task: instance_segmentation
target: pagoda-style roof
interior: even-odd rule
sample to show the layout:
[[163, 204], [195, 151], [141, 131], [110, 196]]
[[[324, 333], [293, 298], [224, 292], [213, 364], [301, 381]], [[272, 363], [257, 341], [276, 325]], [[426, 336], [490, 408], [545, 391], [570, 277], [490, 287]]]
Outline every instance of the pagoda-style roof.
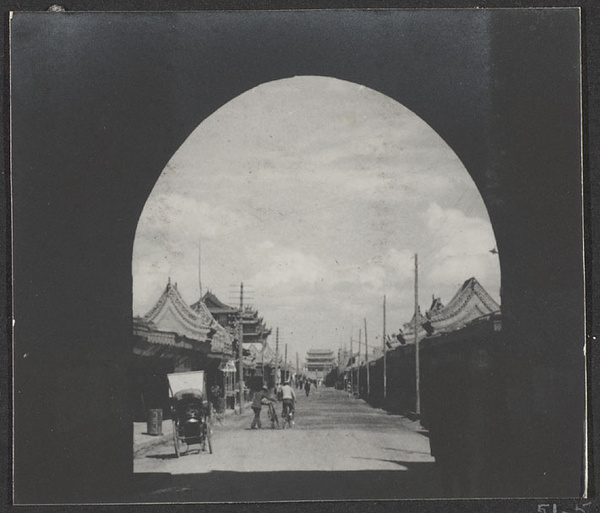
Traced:
[[232, 338], [227, 329], [219, 324], [213, 317], [211, 312], [202, 299], [190, 307], [204, 319], [210, 319], [210, 327], [213, 333], [212, 338], [212, 351], [217, 353], [232, 354]]
[[211, 347], [214, 352], [231, 353], [231, 340], [226, 330], [217, 323], [206, 306], [202, 302], [198, 302], [195, 309], [187, 305], [178, 291], [176, 284], [174, 285], [169, 282], [155, 305], [143, 318], [145, 322], [154, 327], [156, 331], [175, 333], [179, 336], [202, 342], [211, 340]]
[[256, 342], [261, 343], [266, 340], [272, 331], [271, 328], [266, 327], [263, 318], [258, 316], [258, 311], [249, 305], [244, 307], [241, 317], [242, 323], [244, 328], [243, 332], [245, 342]]
[[197, 312], [187, 305], [178, 291], [176, 283], [174, 286], [169, 281], [160, 297], [154, 307], [144, 316], [144, 320], [153, 323], [159, 331], [169, 331], [184, 335], [190, 338], [202, 341], [206, 340], [212, 323], [212, 317], [203, 309]]
[[[420, 339], [429, 335], [452, 332], [458, 330], [479, 319], [500, 313], [500, 306], [485, 290], [474, 277], [465, 281], [448, 304], [444, 306], [439, 298], [434, 297], [431, 306], [423, 316], [419, 310], [417, 338]], [[411, 320], [404, 325], [403, 335], [405, 343], [414, 343], [414, 314]], [[390, 341], [392, 346], [397, 346], [401, 342], [392, 337]]]
[[211, 292], [207, 291], [201, 299], [201, 300], [191, 305], [191, 308], [195, 310], [198, 308], [200, 303], [203, 303], [212, 314], [221, 314], [223, 313], [234, 314], [238, 312], [238, 309], [222, 302]]
[[331, 368], [336, 365], [338, 359], [333, 350], [325, 349], [311, 349], [306, 352], [305, 365], [308, 371], [320, 370], [321, 371]]
[[[208, 291], [202, 298], [191, 306], [191, 309], [198, 312], [204, 308], [212, 315], [220, 319], [231, 338], [235, 339], [237, 336], [235, 325], [235, 319], [241, 318], [243, 329], [243, 333], [245, 342], [256, 342], [260, 343], [264, 342], [271, 333], [271, 328], [267, 328], [262, 317], [259, 317], [258, 311], [249, 305], [245, 306], [240, 316], [240, 312], [239, 308], [235, 308], [220, 301], [212, 292]], [[221, 316], [226, 313], [228, 317], [225, 323]]]
[[311, 349], [307, 351], [307, 355], [310, 356], [321, 357], [333, 357], [334, 355], [334, 351], [329, 349]]
[[134, 354], [142, 356], [149, 356], [165, 358], [179, 358], [199, 353], [208, 354], [211, 348], [209, 341], [199, 341], [174, 332], [164, 331], [158, 330], [154, 323], [147, 321], [143, 318], [135, 317], [133, 320], [133, 326], [134, 344], [133, 348]]

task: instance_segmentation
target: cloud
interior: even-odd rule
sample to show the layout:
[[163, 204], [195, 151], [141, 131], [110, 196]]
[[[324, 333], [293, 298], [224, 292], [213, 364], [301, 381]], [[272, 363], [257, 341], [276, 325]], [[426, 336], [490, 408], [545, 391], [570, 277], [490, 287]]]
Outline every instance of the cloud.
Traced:
[[[166, 258], [154, 259], [141, 257], [134, 260], [132, 275], [133, 279], [133, 295], [137, 300], [134, 304], [134, 315], [145, 315], [157, 300], [162, 292], [166, 282], [163, 277], [168, 277], [171, 271], [171, 266]], [[149, 280], [147, 276], [160, 277], [163, 279], [157, 280]]]
[[230, 209], [221, 207], [219, 204], [191, 197], [185, 192], [172, 192], [168, 194], [163, 192], [150, 197], [143, 212], [138, 225], [138, 232], [143, 236], [151, 233], [154, 238], [160, 235], [180, 240], [197, 240], [199, 235], [208, 238], [242, 228], [247, 224], [247, 220], [240, 216]]
[[304, 343], [319, 347], [336, 345], [367, 318], [374, 333], [382, 333], [382, 295], [387, 294], [389, 326], [399, 326], [412, 316], [415, 251], [419, 253], [421, 298], [433, 293], [449, 297], [465, 279], [475, 275], [492, 294], [499, 286], [498, 259], [488, 252], [496, 244], [481, 197], [460, 160], [432, 128], [403, 106], [378, 92], [351, 83], [323, 77], [301, 77], [264, 84], [234, 99], [202, 123], [175, 154], [163, 172], [143, 211], [136, 234], [133, 265], [134, 303], [142, 312], [156, 300], [170, 275], [184, 297], [195, 302], [198, 292], [198, 236], [202, 237], [202, 281], [225, 302], [232, 302], [231, 285], [244, 281], [267, 325], [280, 326], [300, 349]]
[[424, 262], [426, 283], [431, 287], [437, 287], [438, 293], [443, 291], [448, 295], [456, 292], [457, 286], [470, 277], [476, 277], [485, 287], [489, 287], [488, 292], [494, 297], [498, 298], [499, 282], [499, 265], [498, 258], [489, 252], [496, 244], [491, 224], [486, 220], [476, 217], [470, 217], [457, 209], [445, 209], [432, 202], [425, 213], [427, 232], [433, 243]]
[[317, 255], [307, 254], [295, 249], [283, 247], [276, 247], [272, 241], [262, 241], [253, 248], [249, 248], [249, 257], [260, 269], [251, 277], [250, 281], [268, 289], [285, 285], [289, 285], [293, 287], [300, 287], [304, 285], [313, 285], [326, 279], [328, 271]]
[[413, 279], [414, 273], [414, 256], [412, 252], [405, 249], [399, 250], [393, 247], [387, 251], [384, 257], [384, 264], [389, 270], [390, 274], [395, 277], [395, 281], [405, 282]]

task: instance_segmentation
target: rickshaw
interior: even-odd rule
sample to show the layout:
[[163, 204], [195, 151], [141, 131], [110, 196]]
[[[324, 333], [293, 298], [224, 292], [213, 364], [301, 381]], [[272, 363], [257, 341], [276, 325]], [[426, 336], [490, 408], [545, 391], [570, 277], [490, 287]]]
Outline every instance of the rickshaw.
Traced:
[[204, 371], [169, 373], [168, 377], [171, 399], [171, 408], [173, 427], [173, 437], [175, 452], [178, 458], [183, 453], [187, 453], [191, 444], [200, 444], [199, 454], [207, 450], [212, 455], [210, 416], [210, 405], [206, 396], [206, 385]]

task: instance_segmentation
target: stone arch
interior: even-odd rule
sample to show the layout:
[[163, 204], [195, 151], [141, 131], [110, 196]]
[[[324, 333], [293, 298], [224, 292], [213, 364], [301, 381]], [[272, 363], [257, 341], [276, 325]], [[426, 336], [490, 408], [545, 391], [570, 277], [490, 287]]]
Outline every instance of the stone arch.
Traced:
[[525, 13], [508, 10], [419, 11], [361, 11], [138, 13], [139, 25], [119, 13], [77, 13], [68, 17], [17, 13], [11, 21], [11, 52], [27, 56], [27, 63], [14, 59], [11, 68], [13, 205], [15, 431], [15, 502], [22, 503], [80, 502], [118, 496], [132, 475], [127, 391], [127, 359], [131, 328], [131, 255], [137, 221], [150, 192], [167, 161], [194, 128], [228, 100], [264, 82], [299, 75], [330, 76], [364, 85], [402, 103], [436, 130], [465, 164], [486, 203], [500, 251], [504, 310], [510, 334], [501, 368], [506, 378], [505, 398], [524, 431], [504, 447], [513, 458], [515, 481], [505, 496], [577, 496], [580, 492], [583, 433], [584, 361], [582, 353], [584, 326], [581, 202], [579, 68], [579, 14], [577, 10], [531, 10]]
[[[213, 220], [218, 227], [226, 221], [227, 209], [238, 212], [238, 203], [230, 202], [218, 184], [224, 181], [233, 198], [235, 185], [246, 178], [248, 173], [261, 175], [247, 184], [261, 199], [261, 211], [269, 208], [270, 198], [259, 184], [268, 185], [274, 196], [285, 193], [291, 179], [298, 195], [313, 196], [322, 189], [331, 203], [340, 197], [342, 203], [361, 201], [368, 192], [386, 200], [396, 212], [388, 215], [389, 219], [412, 217], [413, 223], [399, 224], [380, 242], [390, 247], [395, 243], [420, 252], [421, 267], [434, 250], [439, 251], [459, 237], [463, 243], [454, 242], [454, 252], [463, 251], [463, 261], [478, 249], [477, 262], [461, 262], [464, 274], [454, 273], [451, 289], [443, 283], [426, 283], [421, 275], [422, 295], [442, 294], [447, 302], [454, 294], [457, 285], [479, 272], [490, 276], [477, 276], [498, 301], [500, 285], [496, 257], [490, 258], [489, 251], [497, 246], [486, 209], [477, 186], [459, 158], [440, 136], [416, 114], [388, 96], [359, 84], [324, 76], [296, 76], [263, 83], [233, 98], [204, 119], [187, 137], [171, 158], [157, 179], [140, 216], [136, 230], [133, 264], [134, 308], [140, 314], [150, 307], [147, 293], [139, 290], [148, 279], [154, 279], [153, 298], [157, 297], [167, 278], [178, 272], [182, 291], [190, 296], [197, 287], [197, 234], [212, 231], [203, 218], [213, 218], [217, 206], [221, 217]], [[453, 234], [421, 225], [425, 206], [436, 211], [436, 224], [444, 224], [446, 213], [457, 213], [464, 217], [453, 228]], [[347, 194], [344, 185], [354, 180], [372, 189]], [[478, 222], [477, 238], [468, 240], [466, 222]], [[304, 182], [314, 183], [317, 175], [328, 176], [312, 189], [302, 189]], [[273, 181], [287, 173], [288, 179], [273, 192]], [[279, 211], [281, 225], [293, 220]], [[267, 214], [256, 212], [252, 216], [268, 218]], [[393, 223], [389, 222], [378, 230], [388, 230]], [[322, 160], [314, 156], [315, 151], [323, 153]], [[157, 255], [151, 261], [144, 251]], [[318, 140], [311, 134], [320, 129]], [[468, 199], [468, 212], [462, 207]], [[340, 230], [345, 219], [339, 218]], [[163, 282], [155, 282], [159, 274]], [[213, 202], [218, 195], [219, 205]]]

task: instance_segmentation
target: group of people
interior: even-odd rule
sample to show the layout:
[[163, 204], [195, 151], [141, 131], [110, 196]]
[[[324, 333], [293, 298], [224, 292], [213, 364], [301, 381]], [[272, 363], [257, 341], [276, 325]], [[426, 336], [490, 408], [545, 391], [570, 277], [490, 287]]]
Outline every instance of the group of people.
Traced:
[[303, 376], [299, 376], [296, 380], [296, 388], [301, 389], [303, 388], [305, 392], [306, 396], [309, 396], [311, 388], [314, 385], [316, 389], [318, 382], [307, 377]]
[[282, 401], [282, 417], [285, 419], [289, 412], [292, 418], [292, 424], [294, 423], [293, 418], [295, 411], [295, 407], [296, 397], [293, 389], [288, 379], [279, 389], [275, 398], [270, 392], [267, 386], [263, 385], [260, 391], [255, 392], [253, 401], [251, 406], [254, 413], [254, 417], [251, 425], [251, 429], [261, 429], [262, 427], [260, 417], [262, 406], [275, 403], [278, 399]]

